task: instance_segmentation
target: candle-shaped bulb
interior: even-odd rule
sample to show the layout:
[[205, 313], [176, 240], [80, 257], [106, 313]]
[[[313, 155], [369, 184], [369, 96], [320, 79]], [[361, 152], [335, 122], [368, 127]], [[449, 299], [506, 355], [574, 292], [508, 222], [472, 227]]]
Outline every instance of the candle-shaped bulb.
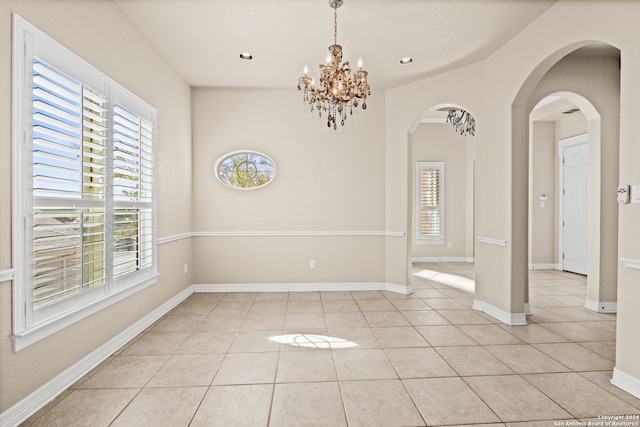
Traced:
[[305, 65], [303, 70], [304, 76], [307, 76], [308, 74], [308, 69], [307, 65]]
[[362, 58], [359, 58], [358, 62], [357, 66], [358, 65], [359, 70], [362, 70], [363, 64]]

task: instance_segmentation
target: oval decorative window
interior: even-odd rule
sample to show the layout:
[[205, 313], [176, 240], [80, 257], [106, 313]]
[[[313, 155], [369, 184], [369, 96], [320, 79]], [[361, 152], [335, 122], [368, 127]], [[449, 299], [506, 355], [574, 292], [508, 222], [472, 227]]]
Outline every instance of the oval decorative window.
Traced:
[[264, 154], [253, 151], [244, 150], [230, 153], [220, 158], [216, 163], [215, 169], [217, 178], [224, 184], [235, 189], [249, 190], [261, 187], [271, 182], [275, 176], [276, 172], [275, 164], [272, 159]]

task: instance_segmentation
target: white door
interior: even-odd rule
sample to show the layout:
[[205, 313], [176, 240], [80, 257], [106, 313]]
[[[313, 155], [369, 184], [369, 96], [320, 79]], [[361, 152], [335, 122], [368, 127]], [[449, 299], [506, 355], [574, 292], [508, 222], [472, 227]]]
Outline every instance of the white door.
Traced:
[[562, 253], [563, 270], [587, 275], [587, 256], [588, 242], [587, 238], [588, 226], [587, 204], [588, 188], [588, 144], [583, 143], [579, 145], [567, 146], [561, 150], [563, 156], [562, 171], [563, 182], [562, 203], [562, 240], [563, 244]]

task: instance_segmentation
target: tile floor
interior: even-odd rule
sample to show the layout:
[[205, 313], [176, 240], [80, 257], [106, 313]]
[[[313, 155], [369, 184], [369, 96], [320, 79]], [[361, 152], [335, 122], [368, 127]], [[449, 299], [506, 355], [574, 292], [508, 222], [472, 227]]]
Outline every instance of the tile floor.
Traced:
[[530, 275], [530, 302], [532, 309], [528, 325], [511, 327], [470, 308], [473, 301], [472, 264], [414, 264], [414, 294], [407, 296], [380, 291], [333, 292], [194, 294], [24, 423], [30, 426], [333, 426], [406, 426], [478, 424], [552, 426], [559, 420], [588, 421], [601, 415], [640, 414], [640, 400], [609, 384], [615, 359], [615, 315], [599, 314], [583, 309], [587, 283], [583, 276], [553, 271], [532, 271]]

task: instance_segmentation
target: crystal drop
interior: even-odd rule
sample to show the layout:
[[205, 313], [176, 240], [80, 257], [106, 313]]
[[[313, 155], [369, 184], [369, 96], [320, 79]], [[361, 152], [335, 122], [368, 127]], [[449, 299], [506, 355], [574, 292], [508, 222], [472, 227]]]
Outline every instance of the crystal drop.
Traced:
[[331, 127], [331, 122], [329, 119], [327, 122], [327, 126], [330, 127]]
[[333, 125], [335, 131], [336, 129], [337, 131], [337, 126], [335, 122], [334, 123], [334, 127]]
[[364, 110], [368, 107], [367, 106], [365, 101], [362, 105], [362, 109]]
[[341, 125], [344, 126], [345, 122], [344, 118], [341, 122]]

